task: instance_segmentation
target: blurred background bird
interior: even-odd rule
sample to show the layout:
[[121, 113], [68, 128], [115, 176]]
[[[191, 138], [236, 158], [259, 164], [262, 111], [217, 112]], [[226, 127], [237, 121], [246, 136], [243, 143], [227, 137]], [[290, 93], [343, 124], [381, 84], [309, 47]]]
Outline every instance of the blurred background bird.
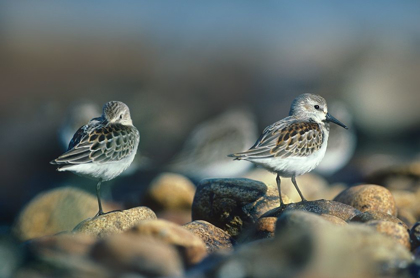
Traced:
[[253, 166], [251, 165], [231, 162], [233, 161], [226, 156], [237, 148], [244, 148], [250, 145], [256, 140], [258, 131], [255, 117], [250, 110], [242, 107], [243, 108], [232, 108], [225, 112], [215, 117], [205, 121], [196, 126], [192, 132], [188, 135], [182, 148], [176, 156], [169, 166], [169, 170], [184, 174], [196, 180], [200, 180], [205, 178], [228, 177], [235, 177], [243, 174]]

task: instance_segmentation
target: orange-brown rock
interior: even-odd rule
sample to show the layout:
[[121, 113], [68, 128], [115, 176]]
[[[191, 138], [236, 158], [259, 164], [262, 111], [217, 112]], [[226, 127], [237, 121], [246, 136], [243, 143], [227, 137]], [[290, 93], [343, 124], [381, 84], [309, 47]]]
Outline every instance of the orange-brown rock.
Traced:
[[379, 220], [371, 220], [366, 223], [366, 225], [372, 227], [382, 234], [386, 235], [394, 239], [409, 250], [411, 249], [410, 238], [408, 231], [405, 227], [396, 223], [387, 221]]
[[144, 205], [150, 207], [153, 211], [170, 210], [189, 210], [190, 212], [195, 192], [195, 186], [189, 179], [181, 175], [173, 173], [162, 173], [152, 181], [150, 186], [142, 203]]
[[397, 211], [395, 201], [391, 193], [387, 188], [378, 185], [368, 184], [360, 185], [348, 188], [335, 197], [334, 201], [340, 202], [351, 206], [357, 209], [362, 212], [371, 211], [377, 211], [389, 214], [393, 216], [397, 216]]
[[152, 210], [147, 207], [136, 207], [128, 210], [111, 212], [97, 217], [87, 219], [78, 224], [73, 230], [73, 233], [81, 233], [90, 235], [102, 238], [103, 237], [115, 234], [121, 233], [131, 228], [136, 225], [139, 221], [152, 219], [156, 219], [156, 215]]
[[219, 250], [232, 250], [234, 245], [235, 241], [228, 233], [206, 221], [202, 220], [197, 220], [183, 225], [184, 228], [190, 231], [202, 239], [206, 245], [207, 252], [212, 253]]
[[[14, 225], [13, 232], [21, 241], [53, 234], [64, 231], [70, 231], [79, 223], [83, 220], [89, 217], [93, 217], [98, 211], [98, 206], [96, 196], [79, 189], [71, 187], [60, 187], [39, 194], [28, 203], [21, 211]], [[107, 211], [113, 208], [106, 203], [103, 202], [104, 210]]]

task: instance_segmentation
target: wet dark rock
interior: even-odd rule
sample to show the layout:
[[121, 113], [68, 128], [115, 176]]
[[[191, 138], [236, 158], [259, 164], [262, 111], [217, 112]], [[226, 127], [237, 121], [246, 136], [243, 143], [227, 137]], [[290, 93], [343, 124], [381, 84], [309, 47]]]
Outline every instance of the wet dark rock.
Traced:
[[156, 219], [156, 215], [152, 210], [147, 207], [137, 207], [128, 210], [120, 211], [113, 212], [96, 217], [87, 219], [78, 224], [73, 230], [73, 233], [81, 233], [90, 235], [102, 238], [103, 237], [115, 234], [121, 233], [131, 228], [137, 224], [140, 220]]
[[158, 239], [174, 246], [180, 251], [186, 265], [189, 266], [196, 264], [202, 260], [207, 254], [206, 245], [201, 238], [183, 227], [168, 221], [156, 219], [157, 220], [144, 220], [140, 222], [128, 231], [129, 233], [144, 236], [149, 236]]
[[[409, 229], [410, 239], [411, 245], [413, 250], [416, 249], [418, 250], [416, 251], [420, 251], [420, 221], [419, 221], [411, 227], [410, 231]], [[419, 260], [420, 258], [420, 252], [418, 252], [417, 255], [419, 255]]]
[[186, 224], [182, 226], [202, 239], [206, 245], [206, 249], [208, 253], [212, 253], [216, 251], [223, 250], [232, 250], [235, 243], [235, 241], [228, 233], [206, 221], [201, 220], [197, 220]]
[[[261, 205], [254, 202], [263, 197], [267, 190], [267, 186], [260, 182], [247, 179], [209, 179], [203, 181], [198, 185], [192, 208], [192, 220], [205, 220], [226, 231], [235, 238], [240, 234], [243, 229], [255, 223], [262, 211], [255, 208]], [[267, 205], [263, 204], [261, 206], [265, 207]]]
[[351, 206], [363, 212], [370, 211], [377, 211], [389, 214], [393, 216], [397, 215], [396, 203], [390, 191], [386, 188], [378, 185], [370, 184], [366, 184], [364, 185], [360, 185], [348, 188], [335, 197], [334, 201], [340, 202]]
[[338, 217], [347, 222], [348, 221], [357, 215], [362, 213], [356, 209], [352, 207], [338, 202], [326, 200], [318, 200], [314, 201], [310, 201], [288, 204], [281, 208], [279, 207], [267, 212], [260, 217], [280, 217], [284, 212], [298, 210], [310, 212], [320, 215], [330, 215]]

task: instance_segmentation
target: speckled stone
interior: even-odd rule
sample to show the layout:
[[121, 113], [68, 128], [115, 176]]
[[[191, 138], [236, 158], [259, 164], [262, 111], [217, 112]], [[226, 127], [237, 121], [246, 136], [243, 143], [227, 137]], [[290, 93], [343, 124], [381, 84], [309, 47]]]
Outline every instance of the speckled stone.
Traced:
[[201, 220], [197, 220], [183, 225], [184, 228], [190, 231], [202, 239], [206, 245], [206, 249], [208, 253], [212, 253], [219, 250], [232, 250], [234, 245], [235, 241], [228, 233], [206, 221]]
[[373, 228], [380, 233], [390, 237], [394, 239], [409, 250], [411, 249], [410, 238], [408, 231], [405, 227], [396, 223], [387, 221], [379, 220], [371, 220], [365, 224]]
[[173, 173], [162, 173], [153, 180], [148, 190], [142, 203], [155, 211], [170, 210], [189, 210], [190, 212], [195, 192], [195, 186], [189, 179], [181, 175]]
[[[52, 235], [64, 231], [70, 231], [79, 223], [86, 218], [94, 216], [98, 210], [98, 206], [96, 197], [82, 190], [71, 187], [62, 187], [43, 192], [39, 194], [28, 203], [21, 211], [14, 225], [13, 232], [21, 241], [48, 235]], [[103, 203], [103, 207], [107, 211], [113, 208], [106, 203]]]
[[407, 225], [401, 220], [393, 216], [386, 213], [375, 211], [368, 211], [361, 214], [357, 215], [351, 219], [351, 222], [360, 222], [364, 223], [375, 220], [379, 220], [391, 222], [395, 223], [405, 228], [406, 229], [408, 229]]
[[253, 207], [249, 205], [265, 195], [267, 191], [267, 186], [260, 182], [247, 179], [208, 179], [202, 181], [197, 188], [196, 194], [194, 198], [192, 210], [192, 220], [205, 220], [226, 231], [233, 237], [237, 237], [246, 226], [254, 224], [257, 221], [259, 212], [255, 214], [251, 213]]
[[360, 185], [348, 188], [335, 197], [334, 201], [340, 202], [351, 206], [363, 212], [370, 211], [377, 211], [390, 214], [390, 215], [395, 216], [397, 215], [397, 211], [395, 201], [391, 193], [387, 188], [378, 185], [368, 184]]
[[121, 233], [131, 228], [136, 225], [140, 221], [150, 219], [156, 219], [156, 215], [152, 210], [147, 207], [138, 207], [122, 211], [118, 211], [106, 214], [96, 217], [87, 219], [78, 224], [73, 230], [73, 233], [82, 233], [102, 238], [103, 237], [115, 234]]
[[180, 249], [186, 265], [189, 266], [196, 264], [202, 260], [207, 254], [206, 246], [200, 237], [189, 231], [181, 226], [165, 220], [153, 219], [155, 220], [144, 220], [138, 223], [127, 232], [134, 234], [153, 237], [175, 246]]
[[280, 217], [283, 212], [297, 210], [311, 212], [320, 215], [331, 215], [340, 218], [346, 222], [350, 220], [357, 215], [362, 213], [356, 209], [352, 207], [338, 202], [326, 200], [317, 200], [315, 201], [310, 201], [288, 204], [283, 208], [277, 208], [267, 212], [262, 217]]

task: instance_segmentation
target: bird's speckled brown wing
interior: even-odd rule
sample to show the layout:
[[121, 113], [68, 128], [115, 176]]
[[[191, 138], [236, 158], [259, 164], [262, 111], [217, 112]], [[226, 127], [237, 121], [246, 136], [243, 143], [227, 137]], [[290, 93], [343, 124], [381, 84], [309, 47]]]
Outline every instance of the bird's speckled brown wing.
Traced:
[[267, 127], [254, 145], [247, 151], [230, 155], [231, 157], [235, 157], [237, 159], [246, 159], [250, 160], [255, 159], [271, 158], [275, 157], [284, 158], [292, 156], [297, 157], [307, 156], [320, 149], [323, 142], [323, 133], [318, 123], [295, 121], [292, 119], [285, 119]]
[[138, 130], [133, 126], [127, 126], [119, 124], [114, 124], [104, 125], [100, 124], [92, 128], [82, 128], [76, 133], [74, 138], [78, 139], [73, 147], [52, 162], [53, 164], [62, 165], [74, 165], [94, 162], [101, 163], [121, 160], [130, 155], [137, 148], [138, 142]]

